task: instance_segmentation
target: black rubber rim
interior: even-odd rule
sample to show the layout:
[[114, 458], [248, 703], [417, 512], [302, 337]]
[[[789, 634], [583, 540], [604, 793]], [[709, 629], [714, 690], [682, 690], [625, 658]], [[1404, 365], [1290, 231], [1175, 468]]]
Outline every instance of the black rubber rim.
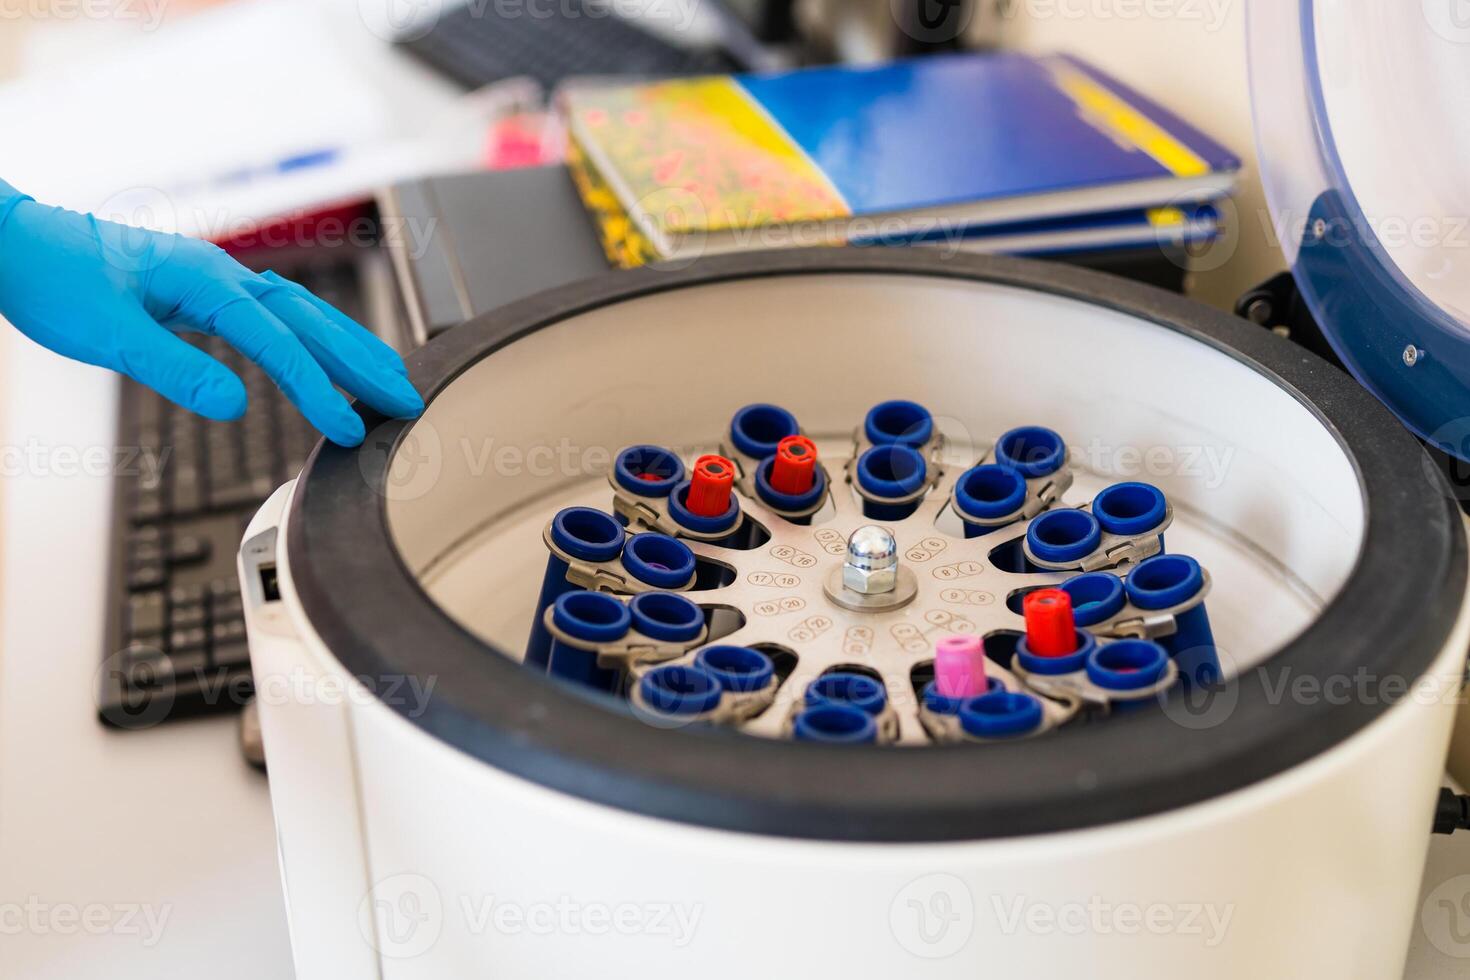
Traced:
[[[695, 825], [777, 836], [834, 840], [908, 842], [999, 838], [1092, 827], [1199, 803], [1282, 772], [1331, 748], [1388, 710], [1390, 699], [1283, 698], [1257, 670], [1248, 671], [1204, 709], [1205, 716], [1234, 701], [1227, 718], [1211, 727], [1187, 728], [1172, 719], [1186, 710], [1177, 693], [1167, 709], [1116, 717], [1108, 723], [1012, 744], [869, 749], [764, 740], [719, 730], [662, 731], [522, 669], [460, 628], [431, 601], [407, 571], [391, 542], [382, 493], [388, 459], [412, 423], [385, 420], [359, 405], [371, 437], [360, 450], [321, 447], [298, 483], [288, 524], [291, 573], [306, 617], [341, 664], [419, 728], [498, 769], [588, 801]], [[430, 400], [468, 366], [532, 331], [594, 308], [676, 288], [754, 277], [808, 274], [894, 274], [977, 280], [1082, 300], [1159, 324], [1224, 351], [1288, 390], [1334, 432], [1358, 471], [1367, 506], [1366, 539], [1356, 569], [1319, 620], [1268, 663], [1295, 678], [1419, 678], [1444, 645], [1455, 621], [1466, 581], [1466, 555], [1459, 517], [1447, 489], [1432, 482], [1420, 446], [1379, 403], [1343, 373], [1267, 331], [1168, 293], [1096, 273], [1034, 261], [877, 248], [814, 250], [709, 258], [679, 273], [648, 270], [615, 274], [533, 297], [458, 327], [410, 359], [412, 380]], [[435, 677], [433, 694], [419, 711], [397, 699], [403, 676]]]

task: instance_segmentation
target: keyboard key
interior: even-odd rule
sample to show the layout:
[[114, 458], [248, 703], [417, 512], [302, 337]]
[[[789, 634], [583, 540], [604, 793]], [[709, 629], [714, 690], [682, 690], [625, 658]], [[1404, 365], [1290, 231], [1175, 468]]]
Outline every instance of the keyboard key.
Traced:
[[211, 641], [217, 645], [225, 644], [244, 639], [246, 634], [245, 623], [241, 620], [230, 620], [215, 623], [211, 631]]
[[196, 583], [189, 585], [177, 585], [169, 590], [169, 603], [174, 606], [183, 606], [201, 604], [205, 602], [208, 594], [206, 588], [203, 584]]
[[150, 523], [163, 517], [164, 509], [163, 497], [159, 490], [144, 490], [140, 489], [135, 496], [132, 504], [131, 513], [132, 520], [136, 523]]
[[135, 595], [129, 601], [128, 614], [129, 634], [134, 637], [152, 636], [163, 633], [165, 622], [165, 609], [163, 592], [154, 591]]
[[249, 667], [249, 652], [247, 644], [243, 642], [234, 642], [227, 644], [216, 646], [214, 650], [214, 660], [217, 665], [224, 667]]
[[166, 570], [163, 562], [154, 562], [141, 565], [136, 565], [129, 569], [127, 578], [129, 589], [133, 591], [144, 591], [160, 589], [166, 582]]
[[173, 680], [173, 663], [167, 655], [160, 653], [153, 656], [130, 661], [126, 669], [125, 676], [128, 685], [135, 688], [159, 688]]
[[206, 644], [208, 635], [202, 627], [193, 627], [184, 629], [174, 630], [169, 635], [168, 645], [170, 654], [185, 652], [203, 648]]
[[201, 649], [183, 653], [170, 653], [169, 658], [171, 670], [175, 680], [181, 679], [186, 676], [199, 675], [206, 671], [209, 665], [205, 651]]
[[196, 467], [189, 465], [183, 465], [177, 470], [171, 489], [171, 507], [174, 516], [184, 516], [196, 513], [203, 508], [204, 496], [201, 475]]
[[211, 611], [216, 622], [243, 618], [243, 599], [237, 594], [232, 596], [222, 597], [214, 602]]
[[174, 538], [171, 544], [168, 555], [171, 564], [191, 564], [207, 560], [212, 550], [210, 542], [200, 537], [193, 535], [182, 535]]
[[169, 618], [170, 629], [176, 630], [194, 627], [201, 627], [205, 624], [207, 617], [205, 606], [200, 605], [192, 605], [174, 606], [170, 609]]
[[220, 578], [211, 582], [209, 586], [209, 592], [212, 598], [217, 601], [240, 596], [239, 581], [233, 578]]

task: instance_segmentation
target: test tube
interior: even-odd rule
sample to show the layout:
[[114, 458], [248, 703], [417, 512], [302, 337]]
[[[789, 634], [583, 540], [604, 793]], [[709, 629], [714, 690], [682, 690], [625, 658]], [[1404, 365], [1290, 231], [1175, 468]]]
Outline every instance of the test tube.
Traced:
[[619, 487], [634, 495], [655, 498], [666, 497], [686, 477], [683, 463], [675, 453], [663, 447], [652, 445], [634, 445], [621, 450], [614, 463], [614, 477]]
[[664, 643], [693, 643], [700, 635], [705, 625], [704, 612], [698, 605], [683, 595], [669, 592], [648, 592], [635, 596], [629, 603], [632, 628], [644, 636]]
[[691, 719], [712, 711], [719, 705], [723, 691], [717, 679], [705, 671], [687, 664], [669, 664], [654, 668], [646, 673], [639, 683], [639, 694], [646, 706], [657, 713]]
[[628, 574], [641, 583], [660, 589], [671, 590], [685, 589], [693, 583], [696, 572], [696, 558], [688, 546], [674, 537], [654, 532], [643, 532], [629, 536], [622, 551], [621, 564]]
[[1088, 512], [1076, 509], [1065, 508], [1045, 512], [1032, 521], [1026, 532], [1026, 543], [1031, 555], [1036, 559], [1057, 565], [1079, 564], [1101, 546], [1101, 528], [1096, 518]]
[[1030, 694], [1002, 691], [985, 694], [964, 702], [959, 712], [961, 726], [968, 735], [984, 739], [1003, 739], [1023, 737], [1036, 731], [1042, 726], [1044, 715], [1040, 701]]
[[931, 413], [919, 403], [905, 400], [889, 400], [874, 406], [867, 414], [864, 421], [864, 433], [868, 441], [875, 446], [899, 444], [918, 450], [930, 442], [935, 432]]
[[876, 723], [871, 715], [857, 707], [835, 704], [825, 704], [820, 706], [805, 709], [794, 720], [792, 733], [795, 740], [842, 744], [860, 744], [876, 742], [878, 733]]
[[935, 684], [938, 693], [946, 697], [961, 700], [987, 693], [989, 688], [983, 639], [974, 635], [961, 635], [941, 638], [936, 645], [935, 668]]
[[[871, 447], [860, 456], [856, 468], [856, 477], [860, 488], [875, 497], [892, 499], [910, 496], [917, 493], [927, 481], [927, 467], [923, 456], [910, 446], [894, 443]], [[919, 499], [904, 503], [887, 503], [870, 500], [865, 497], [863, 501], [864, 516], [872, 520], [887, 521], [901, 520], [911, 515], [919, 505]]]
[[1091, 634], [1077, 628], [1069, 594], [1060, 589], [1043, 589], [1027, 594], [1022, 601], [1027, 634], [1017, 642], [1016, 660], [1029, 673], [1048, 676], [1059, 676], [1083, 671], [1088, 657], [1096, 647], [1096, 640]]
[[1062, 583], [1060, 587], [1069, 597], [1076, 626], [1088, 629], [1113, 617], [1122, 610], [1126, 602], [1123, 580], [1116, 575], [1106, 572], [1093, 572], [1074, 576]]
[[749, 693], [763, 690], [775, 680], [774, 662], [764, 654], [750, 647], [727, 645], [718, 645], [703, 649], [696, 655], [695, 664], [718, 680], [723, 690], [735, 693]]
[[[1122, 694], [1143, 690], [1158, 684], [1166, 675], [1169, 664], [1169, 654], [1160, 644], [1146, 640], [1129, 638], [1112, 642], [1100, 646], [1088, 657], [1085, 672], [1092, 683], [1105, 690]], [[1148, 699], [1138, 699], [1131, 702], [1126, 700], [1112, 702], [1114, 710], [1125, 709], [1130, 706], [1141, 706], [1149, 703]]]
[[597, 645], [614, 643], [626, 636], [631, 625], [631, 615], [624, 602], [604, 593], [581, 591], [562, 595], [551, 606], [552, 623], [575, 642], [553, 638], [548, 661], [548, 671], [553, 676], [599, 690], [613, 692], [619, 689], [621, 678], [620, 672], [599, 666], [596, 651], [576, 644]]
[[874, 716], [881, 714], [887, 705], [887, 693], [882, 683], [867, 675], [853, 672], [835, 672], [823, 675], [809, 684], [804, 694], [804, 702], [808, 709], [823, 706], [839, 705], [852, 707]]
[[690, 478], [672, 489], [668, 502], [669, 515], [682, 527], [700, 534], [730, 533], [714, 542], [733, 546], [739, 543], [742, 514], [738, 498], [733, 492], [735, 468], [732, 461], [716, 455], [704, 455], [697, 460]]
[[798, 434], [799, 428], [796, 418], [786, 409], [770, 404], [758, 403], [745, 406], [734, 413], [729, 431], [731, 443], [738, 452], [757, 460], [764, 460], [775, 453], [780, 441], [784, 438]]
[[1061, 469], [1066, 459], [1066, 445], [1059, 434], [1048, 428], [1037, 426], [1025, 426], [1010, 430], [1003, 434], [997, 442], [994, 453], [996, 462], [1017, 469], [1029, 480], [1049, 476]]
[[[761, 463], [757, 469], [755, 482], [757, 494], [766, 504], [779, 511], [798, 514], [816, 508], [825, 497], [827, 490], [826, 476], [818, 463], [818, 450], [811, 440], [803, 436], [795, 435], [781, 439], [775, 453]], [[787, 519], [798, 525], [810, 525], [812, 514]]]
[[[550, 538], [555, 547], [575, 559], [590, 562], [604, 562], [616, 559], [623, 549], [626, 533], [620, 523], [610, 514], [589, 507], [574, 507], [561, 510], [553, 518], [550, 528]], [[548, 562], [534, 616], [524, 662], [530, 666], [545, 670], [551, 646], [551, 636], [545, 625], [545, 612], [559, 596], [580, 588], [567, 580], [568, 562], [553, 551], [548, 557]]]
[[[1187, 556], [1175, 554], [1156, 556], [1143, 561], [1130, 572], [1124, 584], [1129, 600], [1141, 610], [1158, 610], [1176, 607], [1194, 600], [1204, 589], [1204, 573], [1198, 562]], [[1204, 602], [1176, 615], [1176, 632], [1160, 638], [1160, 642], [1176, 662], [1186, 685], [1206, 685], [1219, 679], [1221, 675], [1217, 648]]]
[[[1001, 464], [984, 464], [972, 468], [962, 475], [955, 485], [954, 502], [957, 511], [964, 521], [965, 538], [978, 538], [1015, 522], [1003, 520], [1013, 516], [1018, 521], [1025, 503], [1028, 489], [1024, 475], [1014, 467]], [[973, 521], [988, 522], [979, 525]]]
[[[1138, 482], [1127, 482], [1113, 485], [1099, 492], [1093, 499], [1091, 510], [1104, 532], [1124, 537], [1139, 537], [1162, 525], [1167, 515], [1167, 501], [1162, 491], [1150, 484]], [[1162, 531], [1158, 536], [1161, 552], [1165, 544]]]

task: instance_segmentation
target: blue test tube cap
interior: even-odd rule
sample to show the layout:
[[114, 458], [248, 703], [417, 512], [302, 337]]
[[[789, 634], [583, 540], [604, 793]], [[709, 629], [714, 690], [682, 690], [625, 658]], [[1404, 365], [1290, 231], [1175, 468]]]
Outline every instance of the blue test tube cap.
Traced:
[[1123, 692], [1139, 690], [1155, 685], [1165, 676], [1169, 665], [1169, 656], [1165, 649], [1155, 642], [1139, 639], [1123, 639], [1100, 646], [1087, 658], [1086, 675], [1096, 686], [1109, 690]]
[[816, 707], [809, 707], [796, 716], [793, 725], [793, 735], [796, 740], [848, 744], [875, 743], [877, 736], [877, 726], [872, 716], [862, 710], [846, 705], [824, 704]]
[[965, 701], [959, 712], [961, 725], [965, 732], [978, 738], [997, 739], [1019, 737], [1033, 732], [1042, 725], [1043, 712], [1040, 700], [1029, 694], [1003, 691], [988, 693]]
[[1092, 572], [1075, 576], [1062, 583], [1060, 587], [1071, 599], [1075, 625], [1081, 628], [1089, 628], [1110, 618], [1122, 610], [1126, 601], [1123, 579], [1108, 572]]
[[857, 478], [862, 489], [876, 497], [891, 499], [901, 498], [914, 494], [924, 486], [927, 478], [927, 465], [922, 455], [912, 448], [903, 444], [873, 446], [862, 454], [857, 464]]
[[973, 467], [961, 476], [955, 487], [955, 503], [962, 515], [977, 520], [990, 521], [1008, 517], [1022, 508], [1027, 494], [1026, 478], [1015, 467], [999, 464], [986, 464]]
[[618, 455], [614, 464], [614, 473], [617, 483], [625, 490], [636, 495], [648, 497], [666, 497], [685, 477], [685, 468], [679, 457], [667, 448], [651, 445], [638, 445], [624, 448]]
[[867, 413], [864, 423], [864, 435], [874, 446], [898, 444], [918, 449], [931, 441], [934, 430], [933, 417], [925, 407], [915, 402], [906, 400], [889, 400], [876, 405]]
[[1148, 610], [1165, 609], [1185, 603], [1197, 595], [1204, 585], [1203, 570], [1196, 560], [1185, 555], [1171, 554], [1152, 557], [1142, 562], [1130, 572], [1124, 584], [1129, 599], [1138, 608]]
[[1087, 512], [1075, 509], [1067, 508], [1044, 512], [1027, 527], [1026, 541], [1033, 556], [1043, 561], [1059, 564], [1078, 563], [1098, 549], [1101, 543], [1101, 529], [1097, 519]]
[[696, 558], [687, 545], [672, 536], [654, 532], [642, 532], [629, 537], [623, 550], [622, 559], [623, 567], [640, 582], [661, 589], [677, 589], [688, 585], [696, 573]]
[[1060, 470], [1066, 459], [1066, 446], [1061, 436], [1053, 430], [1038, 426], [1024, 426], [1007, 431], [998, 440], [994, 451], [997, 463], [1014, 467], [1029, 479], [1048, 476]]
[[774, 404], [757, 403], [742, 407], [733, 415], [730, 431], [731, 442], [739, 452], [754, 459], [763, 460], [775, 454], [779, 443], [782, 439], [799, 433], [799, 426], [794, 414]]
[[[923, 704], [931, 712], [942, 715], [958, 715], [963, 705], [967, 699], [947, 696], [940, 693], [936, 682], [931, 681], [925, 687], [922, 694]], [[1001, 681], [994, 677], [988, 677], [986, 693], [1004, 692], [1005, 688]]]
[[867, 675], [853, 672], [835, 672], [821, 676], [809, 684], [804, 695], [806, 706], [811, 707], [822, 705], [847, 705], [874, 715], [881, 713], [887, 704], [887, 693], [882, 683]]
[[692, 642], [699, 636], [705, 625], [704, 612], [697, 604], [681, 594], [669, 592], [646, 592], [632, 598], [629, 603], [632, 626], [639, 633], [662, 642], [679, 643]]
[[1099, 492], [1094, 498], [1091, 510], [1104, 531], [1119, 536], [1133, 536], [1142, 535], [1159, 527], [1167, 517], [1167, 501], [1162, 491], [1150, 484], [1138, 482], [1126, 482], [1113, 485]]
[[639, 682], [639, 692], [645, 704], [661, 713], [678, 716], [694, 716], [713, 710], [721, 701], [722, 689], [716, 678], [696, 667], [684, 664], [670, 664], [652, 668]]
[[607, 594], [587, 591], [568, 592], [557, 598], [552, 607], [552, 623], [575, 639], [594, 644], [614, 642], [626, 636], [631, 624], [631, 614], [623, 602]]
[[718, 645], [705, 648], [696, 655], [695, 661], [696, 665], [717, 679], [725, 691], [745, 693], [763, 690], [774, 679], [775, 673], [774, 665], [770, 658], [759, 651], [748, 647], [728, 645]]
[[595, 562], [610, 561], [616, 558], [623, 549], [626, 533], [621, 524], [611, 515], [597, 509], [586, 507], [571, 507], [559, 511], [551, 522], [551, 540], [556, 547], [576, 559]]

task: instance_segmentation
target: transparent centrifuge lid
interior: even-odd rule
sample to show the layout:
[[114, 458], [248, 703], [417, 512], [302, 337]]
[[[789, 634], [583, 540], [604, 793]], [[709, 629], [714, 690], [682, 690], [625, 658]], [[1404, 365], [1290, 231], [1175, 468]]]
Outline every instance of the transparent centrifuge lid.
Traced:
[[1386, 3], [1375, 0], [1254, 0], [1249, 7], [1251, 79], [1259, 160], [1273, 227], [1303, 296], [1338, 355], [1356, 377], [1416, 433], [1455, 456], [1470, 459], [1470, 152], [1470, 18], [1457, 0]]

